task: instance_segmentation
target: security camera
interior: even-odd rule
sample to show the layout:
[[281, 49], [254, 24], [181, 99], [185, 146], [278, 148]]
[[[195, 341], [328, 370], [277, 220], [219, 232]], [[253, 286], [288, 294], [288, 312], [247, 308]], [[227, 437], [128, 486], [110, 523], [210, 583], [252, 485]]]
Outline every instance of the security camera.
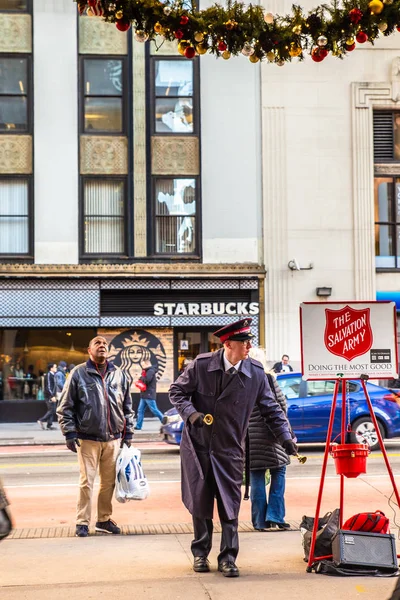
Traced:
[[289, 269], [294, 270], [300, 271], [301, 269], [299, 262], [295, 258], [291, 260], [290, 260], [288, 264]]

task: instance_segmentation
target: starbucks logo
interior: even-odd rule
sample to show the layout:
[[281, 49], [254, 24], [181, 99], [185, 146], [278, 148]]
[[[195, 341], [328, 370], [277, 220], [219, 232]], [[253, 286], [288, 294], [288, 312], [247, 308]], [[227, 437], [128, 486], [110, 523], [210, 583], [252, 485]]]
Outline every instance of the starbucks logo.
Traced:
[[137, 392], [134, 382], [142, 375], [143, 364], [149, 361], [156, 370], [156, 376], [157, 380], [161, 379], [164, 373], [166, 365], [166, 356], [164, 348], [160, 340], [148, 331], [141, 329], [127, 330], [116, 336], [110, 341], [109, 348], [109, 357], [115, 365], [121, 368], [129, 380], [131, 392]]

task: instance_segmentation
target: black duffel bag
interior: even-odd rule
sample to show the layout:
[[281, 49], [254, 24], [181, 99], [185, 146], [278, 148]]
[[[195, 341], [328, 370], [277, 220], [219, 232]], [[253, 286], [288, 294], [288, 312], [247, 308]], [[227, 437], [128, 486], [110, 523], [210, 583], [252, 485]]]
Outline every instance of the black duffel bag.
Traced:
[[[314, 557], [319, 557], [332, 555], [332, 540], [339, 527], [340, 509], [336, 509], [332, 512], [328, 512], [322, 517], [318, 519], [318, 528], [314, 552]], [[300, 526], [300, 530], [302, 535], [302, 542], [305, 556], [304, 559], [308, 563], [310, 553], [312, 533], [315, 519], [312, 517], [303, 516]]]

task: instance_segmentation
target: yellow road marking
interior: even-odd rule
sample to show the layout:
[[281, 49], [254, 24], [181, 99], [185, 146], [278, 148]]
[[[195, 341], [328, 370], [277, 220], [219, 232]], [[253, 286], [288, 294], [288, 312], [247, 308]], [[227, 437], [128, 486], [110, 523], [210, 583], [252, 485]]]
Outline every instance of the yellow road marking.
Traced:
[[361, 593], [365, 593], [367, 591], [365, 587], [362, 585], [356, 585], [355, 588], [357, 592]]

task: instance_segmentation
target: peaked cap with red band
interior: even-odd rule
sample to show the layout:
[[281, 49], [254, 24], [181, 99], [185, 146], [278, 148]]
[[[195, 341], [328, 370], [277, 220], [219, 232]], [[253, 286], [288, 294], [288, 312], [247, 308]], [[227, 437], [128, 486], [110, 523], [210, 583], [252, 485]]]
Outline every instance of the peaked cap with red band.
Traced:
[[251, 332], [251, 326], [252, 318], [246, 318], [241, 320], [234, 323], [228, 325], [220, 329], [213, 333], [214, 336], [219, 337], [221, 342], [223, 343], [228, 340], [235, 341], [246, 341], [251, 339], [255, 336]]

